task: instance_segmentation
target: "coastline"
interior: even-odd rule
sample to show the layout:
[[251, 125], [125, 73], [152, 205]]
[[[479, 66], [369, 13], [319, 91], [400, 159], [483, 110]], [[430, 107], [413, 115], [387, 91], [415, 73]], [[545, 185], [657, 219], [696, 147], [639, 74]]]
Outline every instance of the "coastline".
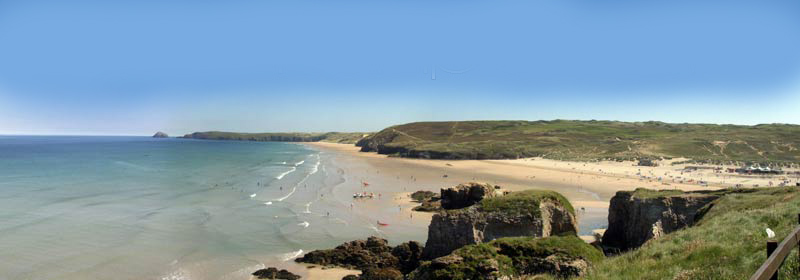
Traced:
[[[579, 225], [579, 235], [588, 242], [592, 240], [595, 233], [606, 229], [609, 201], [617, 191], [633, 190], [637, 188], [658, 189], [676, 189], [686, 191], [721, 189], [722, 185], [715, 185], [713, 180], [709, 186], [668, 181], [668, 183], [640, 176], [634, 173], [654, 175], [661, 171], [668, 174], [684, 167], [680, 165], [657, 167], [638, 167], [629, 162], [609, 162], [589, 163], [551, 160], [538, 158], [510, 160], [438, 160], [392, 157], [369, 152], [361, 152], [355, 145], [323, 142], [309, 142], [300, 144], [332, 156], [339, 173], [345, 177], [345, 182], [336, 187], [334, 194], [341, 202], [352, 201], [352, 214], [359, 216], [365, 221], [378, 221], [390, 225], [373, 227], [376, 236], [387, 239], [392, 244], [413, 240], [424, 243], [427, 238], [427, 228], [433, 213], [411, 211], [417, 204], [410, 199], [409, 194], [415, 191], [424, 190], [438, 192], [440, 188], [472, 181], [491, 183], [512, 191], [535, 189], [553, 190], [563, 194], [576, 209]], [[344, 272], [338, 268], [322, 269], [318, 267], [310, 269], [303, 265], [293, 264], [298, 273], [312, 279], [327, 279]], [[363, 191], [375, 193], [375, 199], [352, 199], [352, 193]], [[699, 173], [681, 175], [685, 178], [708, 175]], [[368, 182], [369, 186], [362, 186], [362, 182]], [[361, 239], [369, 236], [362, 236], [355, 239]]]

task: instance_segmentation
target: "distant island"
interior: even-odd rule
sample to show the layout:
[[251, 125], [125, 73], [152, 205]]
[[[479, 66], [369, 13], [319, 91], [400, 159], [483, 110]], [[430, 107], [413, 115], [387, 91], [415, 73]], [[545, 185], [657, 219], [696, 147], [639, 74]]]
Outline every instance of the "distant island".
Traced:
[[160, 131], [156, 133], [151, 137], [156, 138], [166, 138], [170, 137], [165, 133]]
[[188, 134], [182, 138], [229, 140], [301, 142], [316, 142], [355, 143], [363, 151], [402, 157], [440, 159], [510, 159], [530, 157], [540, 157], [564, 160], [632, 160], [646, 158], [689, 158], [696, 161], [720, 162], [800, 163], [800, 126], [788, 124], [734, 125], [702, 124], [674, 124], [654, 121], [644, 122], [554, 120], [550, 121], [466, 121], [418, 122], [392, 126], [375, 133], [256, 133], [200, 132]]

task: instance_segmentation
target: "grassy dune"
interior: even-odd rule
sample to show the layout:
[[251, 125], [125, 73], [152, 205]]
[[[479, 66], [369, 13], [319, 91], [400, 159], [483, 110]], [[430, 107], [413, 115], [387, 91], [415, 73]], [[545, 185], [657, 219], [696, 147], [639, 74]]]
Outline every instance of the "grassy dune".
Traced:
[[577, 121], [565, 120], [548, 121], [474, 121], [452, 122], [421, 122], [392, 126], [366, 138], [357, 144], [365, 151], [376, 151], [380, 153], [406, 157], [461, 159], [495, 159], [540, 156], [556, 159], [631, 159], [641, 157], [684, 157], [700, 160], [772, 162], [800, 162], [800, 125], [772, 124], [751, 126], [704, 124], [673, 124], [657, 122]]

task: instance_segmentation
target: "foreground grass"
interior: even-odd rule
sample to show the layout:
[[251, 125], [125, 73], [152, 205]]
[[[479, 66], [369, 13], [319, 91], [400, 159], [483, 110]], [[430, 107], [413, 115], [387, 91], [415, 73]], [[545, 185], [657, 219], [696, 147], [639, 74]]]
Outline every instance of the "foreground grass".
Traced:
[[[788, 187], [760, 190], [753, 192], [730, 193], [717, 200], [704, 217], [692, 227], [677, 231], [647, 243], [639, 249], [596, 263], [586, 279], [748, 279], [766, 259], [765, 245], [767, 240], [765, 229], [770, 228], [776, 232], [776, 240], [780, 241], [788, 235], [797, 225], [800, 208], [800, 193], [797, 188]], [[796, 251], [787, 260], [781, 271], [782, 279], [798, 279], [800, 275]]]

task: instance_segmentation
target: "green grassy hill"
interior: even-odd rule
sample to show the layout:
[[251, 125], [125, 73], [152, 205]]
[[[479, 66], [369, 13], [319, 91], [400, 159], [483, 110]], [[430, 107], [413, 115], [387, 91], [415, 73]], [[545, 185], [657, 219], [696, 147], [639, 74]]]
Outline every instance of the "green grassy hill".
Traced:
[[642, 157], [685, 157], [697, 160], [770, 162], [800, 162], [800, 125], [770, 124], [752, 126], [704, 124], [673, 124], [658, 122], [579, 121], [565, 120], [549, 121], [474, 121], [452, 122], [418, 122], [389, 127], [358, 142], [363, 151], [375, 151], [379, 153], [405, 157], [453, 159], [497, 159], [540, 156], [556, 159], [590, 160], [595, 159], [632, 159]]
[[317, 133], [242, 133], [230, 132], [210, 131], [208, 132], [198, 132], [184, 135], [183, 138], [214, 140], [227, 140], [250, 141], [292, 142], [315, 142], [320, 141], [338, 143], [347, 143], [352, 144], [365, 137], [368, 133], [355, 132], [347, 133], [339, 132]]

